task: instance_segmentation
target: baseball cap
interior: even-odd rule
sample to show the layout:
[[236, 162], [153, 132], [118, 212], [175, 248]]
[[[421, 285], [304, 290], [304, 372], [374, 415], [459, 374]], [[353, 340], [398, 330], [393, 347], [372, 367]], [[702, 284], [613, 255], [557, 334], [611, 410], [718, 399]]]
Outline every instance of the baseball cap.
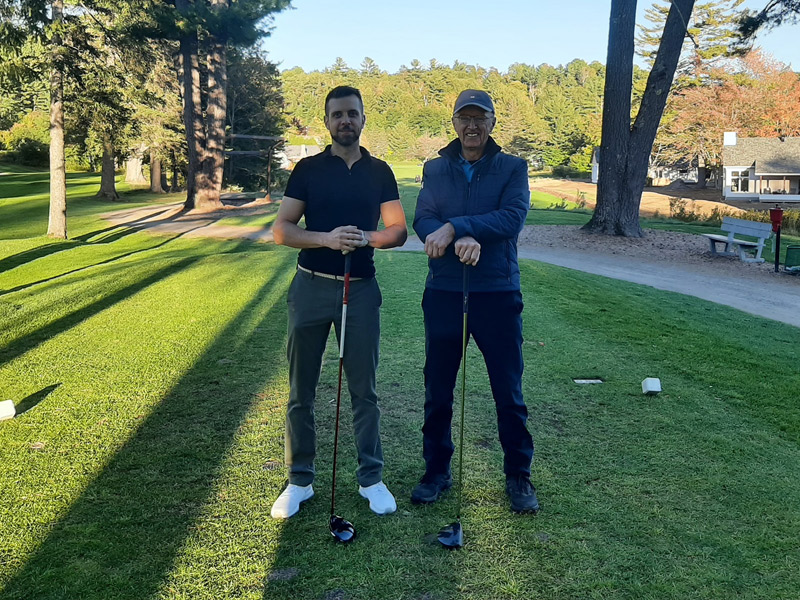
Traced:
[[454, 114], [468, 106], [475, 106], [484, 110], [494, 113], [494, 108], [493, 103], [488, 93], [484, 91], [469, 89], [460, 92], [455, 104]]

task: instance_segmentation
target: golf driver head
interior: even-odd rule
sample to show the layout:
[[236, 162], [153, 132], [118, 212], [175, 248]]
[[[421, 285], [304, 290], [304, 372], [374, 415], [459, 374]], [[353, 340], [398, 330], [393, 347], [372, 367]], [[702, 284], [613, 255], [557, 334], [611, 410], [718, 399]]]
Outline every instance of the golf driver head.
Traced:
[[332, 515], [330, 519], [330, 531], [336, 541], [342, 543], [350, 543], [355, 537], [356, 533], [353, 524], [339, 516]]
[[437, 536], [437, 540], [445, 547], [449, 549], [460, 549], [463, 545], [463, 529], [459, 520], [448, 525], [440, 530]]

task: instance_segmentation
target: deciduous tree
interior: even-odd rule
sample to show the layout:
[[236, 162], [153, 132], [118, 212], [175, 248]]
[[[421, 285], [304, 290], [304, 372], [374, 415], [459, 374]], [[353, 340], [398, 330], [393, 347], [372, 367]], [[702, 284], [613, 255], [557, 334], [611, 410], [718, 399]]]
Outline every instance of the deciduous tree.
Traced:
[[686, 32], [686, 17], [691, 14], [695, 0], [673, 0], [665, 25], [660, 44], [635, 120], [631, 126], [631, 110], [636, 0], [612, 0], [605, 87], [597, 202], [592, 218], [584, 228], [594, 232], [635, 237], [641, 237], [643, 233], [639, 221], [639, 207], [645, 183], [649, 158], [658, 127], [674, 76]]

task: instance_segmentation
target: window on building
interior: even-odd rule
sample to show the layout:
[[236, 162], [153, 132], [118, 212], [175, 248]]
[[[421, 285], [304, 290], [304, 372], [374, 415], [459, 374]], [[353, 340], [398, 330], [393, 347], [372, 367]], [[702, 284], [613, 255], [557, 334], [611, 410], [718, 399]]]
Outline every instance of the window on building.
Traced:
[[749, 192], [749, 170], [743, 171], [732, 171], [731, 176], [731, 192]]

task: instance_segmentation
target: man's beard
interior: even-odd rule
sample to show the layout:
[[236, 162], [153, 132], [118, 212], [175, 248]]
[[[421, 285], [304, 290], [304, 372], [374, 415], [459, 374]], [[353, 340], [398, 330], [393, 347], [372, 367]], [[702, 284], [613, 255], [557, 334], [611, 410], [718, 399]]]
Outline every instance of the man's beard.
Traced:
[[359, 136], [357, 131], [353, 129], [348, 130], [338, 131], [336, 135], [332, 135], [332, 139], [337, 143], [342, 146], [348, 147], [359, 142]]

